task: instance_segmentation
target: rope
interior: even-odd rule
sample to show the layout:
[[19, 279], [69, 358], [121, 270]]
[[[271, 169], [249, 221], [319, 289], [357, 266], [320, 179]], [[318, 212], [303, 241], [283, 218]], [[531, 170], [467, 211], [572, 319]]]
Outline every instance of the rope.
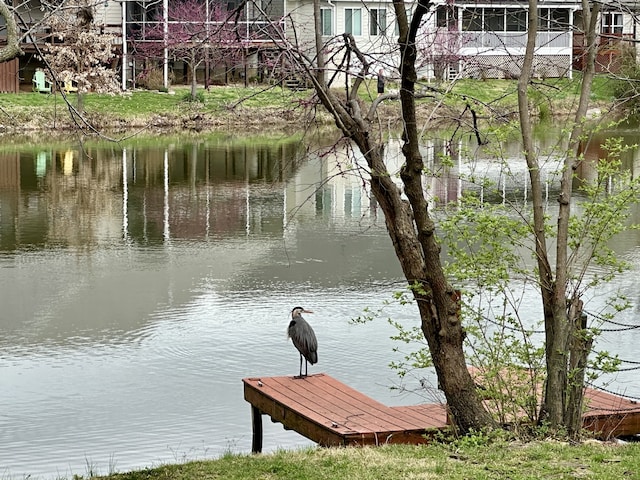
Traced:
[[633, 330], [640, 328], [640, 326], [636, 326], [634, 327], [621, 328], [613, 329], [597, 329], [601, 332], [619, 332]]
[[[597, 329], [601, 332], [619, 332], [640, 329], [640, 325], [636, 325], [626, 324], [607, 319], [599, 315], [596, 315], [589, 312], [583, 311], [588, 315], [604, 322], [609, 323], [623, 327], [624, 328], [608, 329]], [[505, 329], [513, 331], [524, 331], [535, 334], [543, 334], [546, 332], [543, 330], [530, 330], [522, 329], [501, 323], [498, 322], [488, 317], [482, 316], [483, 320]]]
[[640, 397], [631, 396], [631, 395], [622, 394], [606, 388], [599, 386], [597, 386], [590, 382], [585, 382], [585, 384], [590, 386], [594, 388], [595, 389], [618, 396], [624, 398], [634, 401], [640, 402]]
[[[626, 368], [616, 368], [614, 371], [615, 373], [620, 372], [631, 371], [640, 370], [640, 367], [630, 367]], [[590, 367], [589, 366], [590, 370], [604, 371], [608, 373], [611, 371], [600, 368], [594, 367]]]
[[[605, 318], [600, 315], [589, 312], [583, 310], [584, 312], [590, 316], [603, 322], [609, 323], [615, 325], [623, 327], [625, 327], [623, 330], [637, 329], [640, 328], [640, 325], [635, 325], [622, 323], [618, 322]], [[611, 330], [614, 331], [623, 331], [621, 330]]]

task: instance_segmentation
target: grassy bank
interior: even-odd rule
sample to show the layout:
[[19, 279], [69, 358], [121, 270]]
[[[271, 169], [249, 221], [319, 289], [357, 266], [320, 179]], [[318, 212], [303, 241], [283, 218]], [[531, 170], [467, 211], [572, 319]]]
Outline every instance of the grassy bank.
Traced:
[[[199, 90], [199, 102], [188, 102], [189, 88], [185, 86], [174, 87], [170, 93], [140, 90], [117, 95], [86, 94], [83, 98], [85, 117], [97, 129], [128, 129], [137, 128], [160, 129], [177, 129], [242, 128], [250, 132], [274, 129], [298, 128], [310, 118], [303, 107], [311, 97], [312, 91], [293, 91], [279, 87], [234, 85]], [[46, 95], [29, 92], [0, 95], [0, 133], [55, 131], [67, 131], [73, 127], [69, 108], [61, 94]], [[452, 95], [441, 103], [443, 96], [436, 94], [420, 100], [421, 112], [430, 112], [435, 103], [460, 112], [470, 98], [480, 108], [489, 104], [493, 111], [515, 112], [517, 103], [516, 80], [473, 80], [465, 79], [453, 85], [427, 86], [445, 90], [451, 88]], [[533, 110], [553, 115], [565, 112], [575, 105], [579, 89], [579, 78], [536, 81], [531, 90]], [[596, 79], [591, 100], [595, 104], [612, 102], [612, 81], [603, 76]], [[390, 100], [382, 104], [379, 111], [384, 117], [399, 116], [398, 102]], [[330, 118], [320, 110], [312, 112], [319, 115], [319, 123], [330, 123]], [[372, 88], [362, 92], [363, 101], [370, 101]], [[67, 98], [72, 106], [77, 105], [77, 97], [73, 93]], [[397, 85], [389, 83], [389, 91], [397, 90]], [[451, 110], [444, 115], [451, 116]]]
[[217, 460], [199, 461], [178, 465], [170, 465], [103, 477], [108, 480], [185, 480], [216, 479], [239, 480], [249, 479], [334, 480], [361, 479], [365, 480], [416, 479], [460, 480], [467, 479], [613, 479], [640, 479], [640, 443], [623, 445], [591, 443], [573, 445], [552, 441], [536, 442], [525, 444], [503, 442], [487, 444], [473, 437], [451, 445], [409, 446], [386, 446], [382, 447], [314, 449], [254, 456], [246, 455], [226, 455]]
[[[212, 88], [208, 91], [200, 90], [199, 101], [193, 102], [188, 101], [188, 87], [177, 87], [168, 93], [154, 91], [138, 90], [120, 95], [88, 94], [83, 96], [83, 114], [90, 124], [99, 129], [131, 129], [142, 128], [167, 130], [228, 127], [232, 128], [241, 125], [249, 131], [253, 129], [261, 131], [265, 129], [265, 119], [269, 119], [268, 124], [279, 128], [296, 123], [304, 112], [299, 107], [301, 100], [308, 97], [309, 92], [295, 92], [276, 87], [272, 88], [258, 87], [227, 86]], [[75, 94], [67, 95], [66, 100], [60, 93], [48, 95], [29, 92], [24, 92], [17, 94], [0, 94], [0, 132], [68, 131], [74, 127], [71, 113], [79, 100]]]

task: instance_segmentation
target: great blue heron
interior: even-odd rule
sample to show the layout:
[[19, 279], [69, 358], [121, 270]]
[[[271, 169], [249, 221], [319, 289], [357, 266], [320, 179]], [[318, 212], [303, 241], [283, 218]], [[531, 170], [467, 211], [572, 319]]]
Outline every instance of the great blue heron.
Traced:
[[[300, 369], [299, 378], [307, 377], [307, 362], [314, 364], [318, 362], [317, 347], [317, 340], [314, 331], [307, 321], [302, 317], [302, 313], [313, 313], [312, 311], [306, 310], [302, 307], [294, 307], [291, 314], [292, 318], [288, 328], [288, 336], [292, 341], [294, 345], [300, 353]], [[302, 366], [303, 356], [305, 360], [305, 372], [303, 376], [302, 372]]]

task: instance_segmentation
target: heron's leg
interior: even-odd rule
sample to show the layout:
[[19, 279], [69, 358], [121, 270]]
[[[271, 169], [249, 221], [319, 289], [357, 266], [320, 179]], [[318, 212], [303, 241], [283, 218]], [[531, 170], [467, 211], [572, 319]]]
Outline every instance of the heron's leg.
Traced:
[[306, 357], [305, 360], [305, 378], [308, 374], [308, 363]]
[[299, 376], [302, 377], [302, 368], [303, 356], [304, 355], [300, 354], [300, 363]]

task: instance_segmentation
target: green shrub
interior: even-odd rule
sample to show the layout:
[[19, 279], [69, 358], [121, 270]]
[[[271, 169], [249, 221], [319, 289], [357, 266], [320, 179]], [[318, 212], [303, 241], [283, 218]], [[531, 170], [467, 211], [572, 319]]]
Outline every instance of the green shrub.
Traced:
[[196, 94], [195, 98], [191, 95], [191, 91], [190, 90], [183, 93], [181, 100], [184, 102], [192, 103], [191, 102], [205, 103], [205, 94], [203, 90], [198, 90]]

